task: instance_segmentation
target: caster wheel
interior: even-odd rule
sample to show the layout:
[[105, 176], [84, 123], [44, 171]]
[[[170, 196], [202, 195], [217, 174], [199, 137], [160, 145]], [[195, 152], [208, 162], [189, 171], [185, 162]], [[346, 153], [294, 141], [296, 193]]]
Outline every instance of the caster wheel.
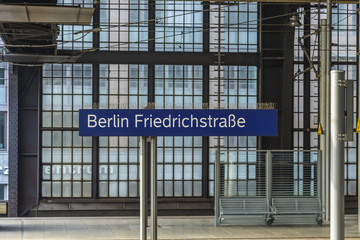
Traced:
[[274, 218], [268, 218], [270, 219], [266, 219], [266, 221], [265, 221], [267, 226], [271, 226], [274, 221]]
[[321, 226], [323, 225], [323, 220], [322, 219], [318, 219], [317, 222], [318, 225]]

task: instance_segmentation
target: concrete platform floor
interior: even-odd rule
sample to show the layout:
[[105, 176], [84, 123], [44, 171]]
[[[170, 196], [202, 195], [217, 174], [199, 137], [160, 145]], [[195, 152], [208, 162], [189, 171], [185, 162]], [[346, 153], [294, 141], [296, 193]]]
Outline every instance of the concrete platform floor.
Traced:
[[[102, 239], [111, 240], [139, 239], [139, 217], [77, 217], [57, 218], [0, 218], [0, 240], [17, 239], [28, 239], [34, 240], [47, 239], [51, 240], [56, 239], [76, 240], [89, 239], [94, 239], [98, 240]], [[270, 227], [262, 225], [254, 226], [231, 226], [213, 227], [213, 217], [159, 217], [158, 239], [166, 240], [175, 239], [195, 239], [199, 240], [210, 239], [222, 239], [226, 240], [237, 239], [329, 239], [329, 225], [317, 226], [316, 224], [310, 225], [274, 225]], [[357, 231], [357, 215], [348, 215], [346, 218], [346, 239], [360, 239], [360, 232]]]

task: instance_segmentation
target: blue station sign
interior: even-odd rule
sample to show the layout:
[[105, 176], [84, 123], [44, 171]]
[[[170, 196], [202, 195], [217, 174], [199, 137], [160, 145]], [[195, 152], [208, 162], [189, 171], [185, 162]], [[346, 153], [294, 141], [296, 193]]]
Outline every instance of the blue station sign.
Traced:
[[277, 110], [228, 110], [223, 109], [219, 110], [187, 109], [183, 110], [175, 109], [131, 109], [127, 110], [123, 109], [83, 109], [79, 111], [79, 128], [80, 136], [277, 136]]

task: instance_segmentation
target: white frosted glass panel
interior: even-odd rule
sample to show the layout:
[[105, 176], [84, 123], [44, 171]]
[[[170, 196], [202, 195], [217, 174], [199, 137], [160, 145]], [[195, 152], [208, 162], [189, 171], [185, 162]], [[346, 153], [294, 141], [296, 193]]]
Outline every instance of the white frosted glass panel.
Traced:
[[165, 181], [165, 196], [172, 196], [173, 194], [173, 182], [171, 181]]
[[184, 196], [192, 196], [192, 188], [193, 190], [192, 186], [192, 182], [190, 181], [184, 181]]
[[61, 183], [59, 182], [53, 182], [52, 187], [52, 193], [53, 197], [61, 197]]
[[108, 197], [108, 183], [106, 182], [100, 182], [99, 185], [99, 196], [102, 197]]
[[83, 197], [90, 197], [92, 196], [91, 191], [91, 182], [83, 182]]
[[129, 182], [129, 196], [132, 197], [136, 197], [138, 196], [137, 189], [138, 185], [137, 182]]
[[63, 191], [62, 189], [63, 193], [63, 197], [71, 197], [71, 192], [72, 194], [71, 189], [71, 184], [72, 186], [71, 182], [63, 182]]
[[127, 197], [128, 195], [128, 186], [127, 182], [120, 182], [119, 185], [119, 196], [122, 197]]
[[180, 181], [175, 181], [174, 186], [174, 196], [182, 196], [183, 194], [183, 189], [182, 182]]
[[118, 195], [118, 182], [110, 182], [109, 185], [109, 196], [112, 197], [117, 197]]
[[51, 197], [51, 182], [43, 181], [42, 184], [42, 196], [45, 197]]
[[202, 185], [200, 181], [194, 181], [194, 196], [201, 196], [202, 194]]

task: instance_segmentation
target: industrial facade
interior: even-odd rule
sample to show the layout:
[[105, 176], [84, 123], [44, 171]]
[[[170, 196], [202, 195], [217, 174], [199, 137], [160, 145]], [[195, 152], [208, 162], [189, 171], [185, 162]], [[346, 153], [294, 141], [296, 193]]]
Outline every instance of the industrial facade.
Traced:
[[[79, 137], [78, 109], [142, 109], [151, 106], [157, 109], [241, 109], [256, 109], [260, 103], [273, 103], [279, 111], [278, 137], [157, 137], [157, 163], [159, 208], [161, 214], [213, 214], [215, 149], [234, 150], [317, 150], [319, 146], [318, 130], [319, 116], [319, 20], [325, 18], [326, 10], [321, 3], [301, 4], [242, 2], [182, 1], [145, 1], [141, 0], [121, 1], [63, 0], [57, 4], [96, 8], [91, 26], [67, 25], [47, 26], [49, 32], [56, 35], [55, 45], [34, 42], [30, 52], [25, 47], [7, 49], [9, 57], [25, 59], [7, 66], [9, 76], [8, 105], [0, 110], [0, 148], [9, 149], [9, 189], [8, 216], [38, 215], [132, 215], [137, 213], [139, 198], [139, 141], [137, 137]], [[333, 4], [333, 46], [332, 51], [333, 69], [346, 70], [347, 78], [358, 82], [358, 21], [356, 4]], [[357, 143], [355, 134], [355, 141], [346, 144], [345, 173], [346, 210], [353, 213], [358, 209], [354, 204], [357, 200]], [[239, 186], [255, 190], [260, 180], [256, 161], [250, 153], [245, 155], [239, 153], [234, 157], [240, 165], [235, 176], [240, 179]], [[307, 194], [303, 189], [306, 181], [302, 163], [298, 163], [291, 173], [295, 195]], [[300, 26], [289, 26], [289, 18], [294, 15], [300, 16]], [[0, 64], [0, 90], [3, 82]], [[357, 110], [357, 94], [353, 99]], [[5, 42], [6, 33], [1, 33]], [[0, 108], [3, 95], [1, 91]]]

